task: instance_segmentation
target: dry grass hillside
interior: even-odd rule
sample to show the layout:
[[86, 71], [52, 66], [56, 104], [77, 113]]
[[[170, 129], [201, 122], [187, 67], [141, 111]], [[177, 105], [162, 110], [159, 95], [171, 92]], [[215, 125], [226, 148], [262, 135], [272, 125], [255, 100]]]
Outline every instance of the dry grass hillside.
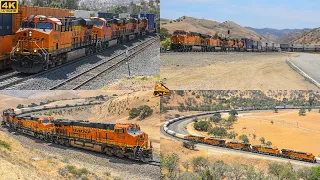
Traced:
[[284, 43], [291, 43], [295, 40], [300, 37], [302, 37], [311, 31], [309, 30], [304, 30], [296, 32], [295, 32], [284, 35], [283, 37], [278, 40], [279, 42]]
[[[121, 95], [101, 105], [96, 106], [92, 108], [92, 112], [89, 121], [98, 122], [105, 122], [128, 123], [136, 123], [140, 125], [142, 131], [146, 132], [149, 136], [152, 141], [156, 151], [160, 152], [160, 130], [159, 132], [160, 124], [160, 108], [159, 110], [160, 105], [159, 98], [153, 96], [153, 91], [140, 91], [131, 93]], [[136, 118], [129, 120], [129, 111], [133, 108], [138, 108], [144, 105], [149, 106], [153, 111], [152, 115], [142, 120]]]
[[320, 28], [315, 28], [317, 29], [314, 29], [308, 32], [309, 31], [305, 32], [302, 32], [300, 36], [297, 36], [294, 40], [290, 41], [290, 43], [301, 44], [320, 44]]
[[243, 38], [245, 37], [257, 40], [260, 40], [261, 37], [263, 41], [268, 41], [269, 43], [269, 40], [259, 35], [255, 32], [247, 29], [231, 21], [226, 21], [222, 23], [214, 21], [203, 19], [199, 19], [191, 17], [180, 18], [183, 20], [179, 22], [177, 21], [165, 19], [161, 19], [161, 27], [165, 28], [169, 30], [169, 33], [173, 33], [176, 30], [183, 30], [197, 32], [205, 34], [214, 35], [217, 33], [225, 35], [227, 35], [228, 30], [230, 30], [231, 34], [229, 36], [233, 38]]
[[[41, 152], [24, 147], [20, 142], [9, 136], [0, 128], [0, 179], [13, 179], [36, 180], [40, 180], [49, 179], [53, 180], [72, 179], [79, 179], [81, 174], [82, 166], [79, 166], [78, 163], [72, 163], [61, 157], [52, 156]], [[82, 175], [80, 179], [95, 179], [99, 178], [111, 180], [113, 178], [109, 176], [102, 174], [96, 175], [86, 169], [86, 176]]]

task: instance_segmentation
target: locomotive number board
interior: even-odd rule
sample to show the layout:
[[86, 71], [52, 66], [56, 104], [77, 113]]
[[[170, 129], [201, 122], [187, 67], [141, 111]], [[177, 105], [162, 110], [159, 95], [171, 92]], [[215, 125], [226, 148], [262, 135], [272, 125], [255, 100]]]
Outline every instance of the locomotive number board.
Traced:
[[18, 0], [0, 0], [0, 13], [18, 13]]

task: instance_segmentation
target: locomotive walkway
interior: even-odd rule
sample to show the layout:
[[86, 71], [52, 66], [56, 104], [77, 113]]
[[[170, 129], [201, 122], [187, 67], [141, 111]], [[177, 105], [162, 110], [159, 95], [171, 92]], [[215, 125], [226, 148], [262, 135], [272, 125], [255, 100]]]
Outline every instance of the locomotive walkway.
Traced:
[[320, 88], [320, 54], [313, 54], [305, 53], [301, 53], [300, 56], [290, 60], [288, 61], [290, 62], [296, 67], [292, 67], [305, 77], [310, 80], [319, 88]]

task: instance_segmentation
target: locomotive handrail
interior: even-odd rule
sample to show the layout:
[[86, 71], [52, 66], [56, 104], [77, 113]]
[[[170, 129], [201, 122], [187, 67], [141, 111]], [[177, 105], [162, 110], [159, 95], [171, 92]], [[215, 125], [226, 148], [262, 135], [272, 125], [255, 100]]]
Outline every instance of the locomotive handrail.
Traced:
[[[46, 65], [46, 71], [48, 68], [49, 54], [47, 50], [43, 48], [40, 47], [36, 42], [37, 41], [33, 41], [35, 45], [39, 48], [44, 55], [44, 57]], [[40, 56], [43, 57], [43, 56], [40, 52]]]

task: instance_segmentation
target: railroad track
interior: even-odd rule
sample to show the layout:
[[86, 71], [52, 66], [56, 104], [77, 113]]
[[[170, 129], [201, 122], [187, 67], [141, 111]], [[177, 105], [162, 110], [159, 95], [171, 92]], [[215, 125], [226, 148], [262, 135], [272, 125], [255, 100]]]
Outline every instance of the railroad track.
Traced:
[[127, 50], [127, 52], [123, 52], [110, 58], [111, 59], [104, 60], [100, 63], [83, 72], [76, 75], [50, 88], [50, 90], [77, 90], [84, 86], [90, 86], [90, 83], [94, 81], [97, 78], [114, 70], [121, 65], [129, 61], [130, 59], [144, 50], [152, 44], [158, 41], [158, 40], [157, 36], [153, 38], [148, 40], [142, 43]]
[[[279, 159], [294, 161], [309, 164], [316, 165], [320, 165], [320, 163], [319, 159], [316, 158], [316, 162], [311, 162], [304, 160], [294, 159], [282, 156], [276, 156], [271, 154], [261, 153], [257, 153], [255, 152], [238, 149], [233, 148], [223, 147], [208, 144], [201, 142], [199, 142], [197, 143], [208, 147], [218, 148], [222, 150], [224, 149], [226, 150], [239, 151], [242, 153], [253, 154], [255, 154], [266, 157], [270, 157], [274, 158]], [[175, 135], [169, 133], [169, 132], [163, 129], [166, 127], [170, 130], [176, 133], [178, 132], [175, 131], [178, 129], [171, 129], [168, 127], [174, 124], [179, 123], [180, 123], [184, 121], [188, 121], [187, 122], [196, 117], [205, 117], [209, 115], [210, 113], [210, 115], [214, 114], [210, 112], [209, 114], [197, 114], [192, 116], [194, 117], [187, 117], [179, 121], [174, 122], [167, 125], [162, 126], [160, 130], [161, 132], [162, 133], [174, 139], [182, 142], [184, 141], [188, 141], [190, 140], [180, 138]], [[247, 110], [250, 111], [260, 111], [258, 110]], [[220, 113], [226, 111], [216, 111]], [[178, 126], [174, 126], [174, 128], [178, 128]], [[293, 109], [291, 108], [286, 108], [289, 109]], [[187, 132], [183, 132], [185, 134]], [[179, 132], [178, 133], [183, 133], [181, 132]]]
[[26, 78], [30, 76], [31, 75], [27, 75], [22, 73], [16, 72], [15, 71], [10, 73], [9, 73], [0, 77], [0, 89], [5, 89], [18, 83], [23, 82]]
[[156, 161], [151, 161], [147, 163], [154, 166], [160, 166], [160, 162]]
[[[12, 72], [7, 72], [3, 73], [3, 75], [0, 74], [0, 90], [9, 90], [14, 89], [14, 86], [17, 85], [21, 84], [25, 81], [29, 80], [30, 79], [35, 79], [41, 76], [67, 66], [85, 61], [89, 58], [94, 56], [99, 55], [102, 53], [106, 53], [107, 52], [111, 49], [114, 49], [120, 46], [118, 45], [117, 45], [110, 48], [105, 49], [107, 50], [100, 51], [84, 57], [68, 62], [56, 67], [52, 68], [49, 69], [36, 74], [30, 75], [20, 73], [20, 75], [21, 77], [14, 78], [12, 74], [18, 75], [17, 74], [19, 73], [12, 70]], [[158, 36], [156, 36], [151, 39], [153, 39]], [[2, 84], [2, 81], [6, 81], [4, 82]], [[11, 75], [12, 77], [9, 76]]]

